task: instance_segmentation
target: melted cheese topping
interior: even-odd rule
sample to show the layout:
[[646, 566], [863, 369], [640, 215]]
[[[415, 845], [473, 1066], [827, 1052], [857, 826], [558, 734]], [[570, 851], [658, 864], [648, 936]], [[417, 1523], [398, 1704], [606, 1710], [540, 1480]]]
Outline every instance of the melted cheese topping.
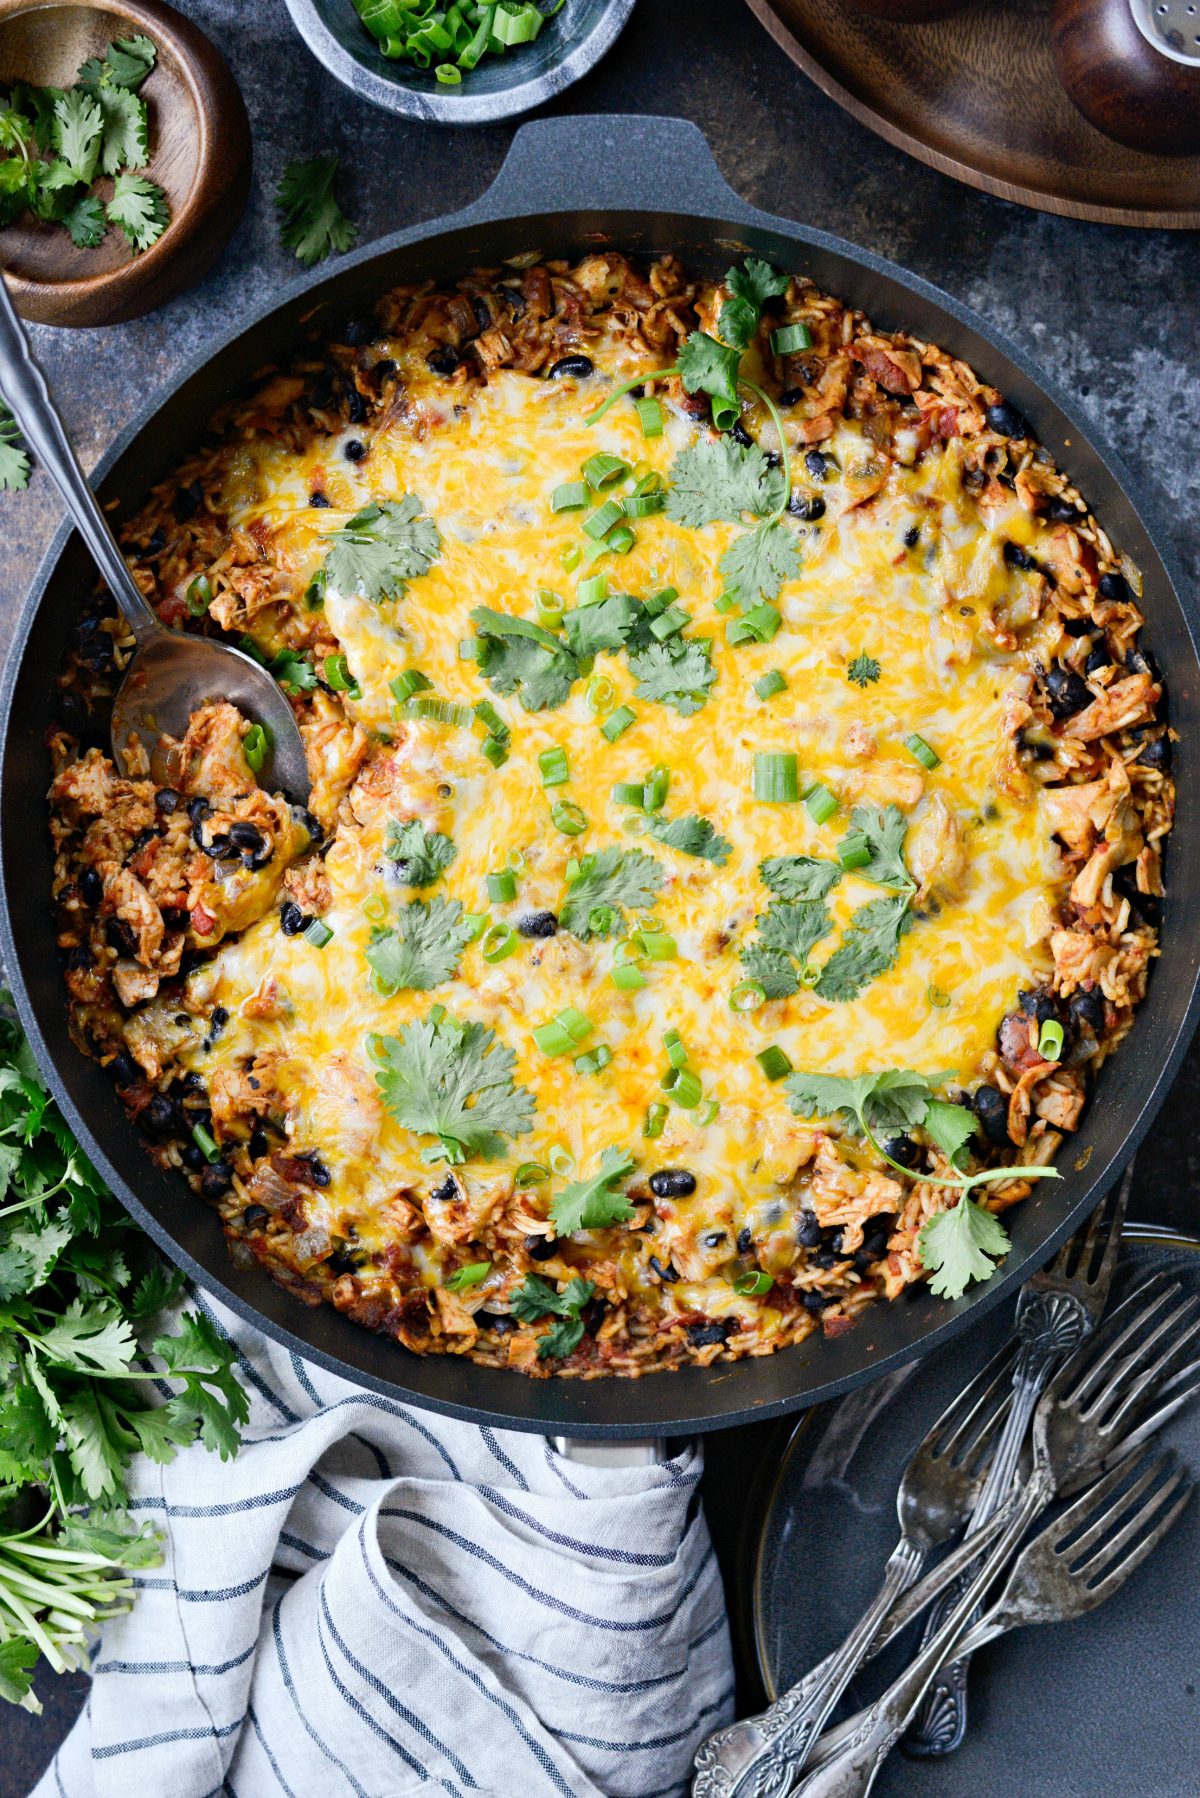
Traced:
[[[294, 573], [298, 595], [327, 552], [326, 537], [369, 501], [417, 494], [442, 533], [441, 555], [401, 600], [375, 604], [329, 588], [325, 613], [363, 695], [346, 709], [370, 730], [401, 742], [391, 799], [365, 828], [340, 830], [325, 860], [333, 891], [326, 948], [283, 938], [272, 916], [222, 948], [203, 981], [232, 1018], [213, 1049], [192, 1058], [205, 1075], [264, 1051], [280, 1056], [294, 1144], [318, 1150], [334, 1177], [308, 1210], [332, 1229], [353, 1218], [365, 1246], [387, 1241], [386, 1201], [403, 1188], [425, 1193], [441, 1178], [379, 1104], [366, 1042], [441, 1003], [455, 1016], [484, 1020], [517, 1054], [516, 1078], [537, 1097], [535, 1129], [515, 1142], [502, 1171], [562, 1148], [588, 1173], [608, 1144], [628, 1148], [643, 1169], [684, 1164], [699, 1177], [697, 1196], [673, 1206], [695, 1228], [769, 1222], [770, 1185], [793, 1175], [804, 1131], [754, 1058], [777, 1042], [796, 1068], [849, 1074], [899, 1065], [973, 1078], [1017, 989], [1046, 975], [1050, 902], [1062, 891], [1058, 856], [1036, 805], [1004, 795], [994, 781], [1004, 695], [1016, 669], [981, 630], [982, 615], [1017, 591], [1000, 546], [1030, 533], [1020, 506], [984, 521], [963, 489], [955, 449], [934, 450], [911, 470], [890, 463], [880, 491], [856, 506], [855, 471], [871, 467], [872, 447], [850, 423], [825, 447], [848, 474], [816, 487], [801, 464], [793, 478], [827, 501], [824, 519], [802, 529], [803, 571], [780, 595], [784, 626], [768, 646], [727, 647], [718, 560], [740, 526], [680, 527], [660, 515], [637, 522], [633, 553], [599, 563], [614, 590], [677, 589], [693, 635], [711, 637], [717, 681], [694, 717], [636, 698], [625, 657], [597, 658], [637, 721], [610, 746], [579, 682], [562, 709], [531, 714], [492, 694], [476, 665], [457, 654], [477, 604], [530, 618], [537, 586], [555, 588], [571, 606], [578, 575], [564, 575], [561, 554], [582, 539], [579, 514], [552, 514], [548, 495], [598, 449], [666, 472], [695, 426], [673, 415], [662, 438], [645, 441], [631, 404], [586, 427], [596, 387], [499, 372], [457, 417], [447, 409], [423, 437], [395, 425], [355, 465], [328, 441], [300, 455], [265, 440], [242, 449], [230, 524], [269, 532], [277, 562]], [[809, 990], [748, 1015], [731, 1012], [728, 996], [743, 973], [737, 956], [770, 898], [757, 873], [765, 856], [835, 854], [854, 801], [902, 806], [912, 856], [924, 822], [948, 815], [966, 863], [904, 937], [897, 964], [850, 1003], [828, 1003]], [[363, 904], [447, 895], [500, 921], [564, 905], [568, 859], [613, 844], [652, 852], [667, 874], [656, 914], [679, 942], [678, 959], [646, 965], [647, 986], [625, 995], [610, 982], [616, 942], [526, 941], [496, 966], [468, 946], [457, 978], [433, 992], [374, 993], [363, 956], [373, 928]], [[666, 815], [707, 817], [734, 847], [723, 869], [625, 832], [612, 784], [641, 778], [658, 762], [672, 771]], [[435, 724], [398, 724], [387, 683], [410, 667], [427, 674], [437, 694], [469, 704], [490, 698], [512, 728], [510, 759], [496, 771], [481, 757], [479, 735]], [[418, 894], [398, 885], [383, 849], [388, 818], [411, 818], [452, 837], [458, 854], [440, 883]], [[676, 1108], [660, 1141], [643, 1142], [642, 1123], [667, 1064], [662, 1037], [677, 1029], [718, 1115], [710, 1124]], [[840, 797], [839, 815], [818, 828], [802, 804], [761, 804], [751, 794], [753, 755], [760, 750], [795, 750], [804, 780], [821, 779]], [[530, 1032], [568, 1005], [586, 1011], [614, 1060], [593, 1078], [539, 1052]], [[489, 907], [483, 878], [515, 851], [525, 858], [516, 902]], [[848, 874], [828, 900], [838, 926], [880, 890]], [[675, 1303], [727, 1311], [747, 1304], [688, 1279], [670, 1290]], [[570, 841], [550, 825], [555, 798], [574, 800], [590, 821], [586, 835]], [[570, 784], [545, 792], [536, 758], [557, 745], [568, 755]], [[848, 662], [862, 651], [880, 661], [883, 677], [863, 691], [847, 679]], [[940, 752], [941, 766], [926, 774], [902, 744], [917, 731]], [[787, 690], [764, 703], [752, 683], [772, 667], [786, 675]], [[275, 981], [278, 1016], [247, 1016], [245, 1004]], [[332, 510], [309, 508], [314, 485], [328, 493]], [[818, 964], [839, 941], [837, 929], [813, 953]]]

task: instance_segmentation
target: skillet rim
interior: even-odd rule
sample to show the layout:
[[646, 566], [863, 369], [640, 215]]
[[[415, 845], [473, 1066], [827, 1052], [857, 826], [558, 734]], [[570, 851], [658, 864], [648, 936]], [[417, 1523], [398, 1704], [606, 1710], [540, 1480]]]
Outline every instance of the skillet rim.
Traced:
[[[1192, 950], [1181, 1002], [1164, 994], [1161, 969], [1119, 1060], [1128, 1088], [1143, 1089], [1135, 1114], [1049, 1230], [1044, 1215], [1063, 1188], [1046, 1181], [1012, 1215], [1014, 1246], [1002, 1271], [953, 1305], [919, 1294], [921, 1328], [909, 1327], [899, 1306], [876, 1307], [836, 1343], [819, 1336], [771, 1356], [693, 1368], [630, 1379], [536, 1380], [444, 1356], [416, 1357], [324, 1306], [309, 1312], [259, 1270], [235, 1270], [214, 1214], [146, 1157], [101, 1072], [65, 1039], [65, 1009], [44, 1029], [27, 981], [8, 899], [18, 859], [8, 853], [11, 784], [19, 783], [12, 720], [22, 666], [73, 531], [64, 523], [44, 556], [14, 631], [0, 696], [0, 942], [19, 1013], [44, 1076], [78, 1138], [121, 1201], [169, 1258], [240, 1317], [295, 1352], [355, 1384], [436, 1412], [503, 1427], [583, 1438], [667, 1437], [786, 1414], [835, 1396], [933, 1349], [1001, 1300], [1052, 1254], [1123, 1166], [1155, 1119], [1200, 1019], [1200, 943]], [[426, 267], [438, 267], [439, 245], [462, 266], [470, 249], [450, 250], [450, 241], [472, 231], [523, 225], [527, 242], [627, 242], [641, 230], [660, 245], [696, 231], [724, 252], [747, 245], [797, 266], [832, 258], [865, 285], [889, 284], [953, 324], [941, 339], [982, 372], [1007, 363], [1002, 389], [1040, 424], [1046, 407], [1070, 428], [1059, 463], [1092, 465], [1077, 483], [1091, 494], [1097, 480], [1114, 491], [1102, 510], [1127, 509], [1152, 581], [1165, 587], [1152, 610], [1180, 641], [1171, 653], [1190, 661], [1186, 675], [1167, 668], [1171, 698], [1193, 701], [1200, 684], [1197, 616], [1185, 599], [1179, 564], [1156, 510], [1113, 452], [1078, 418], [1065, 395], [999, 331], [935, 285], [848, 241], [752, 207], [724, 183], [700, 130], [687, 121], [597, 115], [540, 120], [519, 130], [496, 180], [479, 201], [457, 213], [396, 231], [342, 259], [334, 271], [300, 277], [174, 371], [171, 394], [151, 397], [100, 460], [92, 479], [105, 482], [176, 402], [178, 391], [228, 358], [276, 315], [291, 339], [301, 320], [353, 290], [363, 271], [404, 251], [423, 252]], [[1173, 961], [1189, 954], [1181, 912], [1181, 852], [1174, 843], [1164, 926]], [[529, 210], [528, 199], [539, 198], [556, 140], [567, 203], [551, 212]], [[607, 207], [596, 199], [596, 186], [614, 187], [636, 203]], [[601, 140], [605, 160], [579, 157], [580, 135]], [[190, 1208], [175, 1231], [162, 1219], [186, 1192]], [[1107, 1120], [1129, 1102], [1106, 1080]], [[883, 323], [878, 307], [843, 281], [840, 289]], [[1175, 1015], [1146, 1019], [1157, 998]], [[47, 1044], [50, 1032], [67, 1042], [61, 1058]], [[1080, 1137], [1100, 1113], [1093, 1097]], [[870, 1335], [898, 1338], [880, 1353]]]

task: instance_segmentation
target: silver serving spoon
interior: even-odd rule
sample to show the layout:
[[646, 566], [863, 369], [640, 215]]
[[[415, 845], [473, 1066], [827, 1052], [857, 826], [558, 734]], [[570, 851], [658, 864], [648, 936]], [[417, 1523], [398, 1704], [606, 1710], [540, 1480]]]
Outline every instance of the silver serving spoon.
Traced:
[[112, 717], [112, 753], [118, 768], [127, 773], [125, 750], [131, 736], [141, 739], [153, 763], [161, 734], [182, 738], [192, 714], [206, 703], [225, 699], [266, 732], [267, 750], [259, 778], [264, 788], [283, 791], [293, 803], [307, 804], [310, 786], [305, 749], [287, 698], [267, 670], [242, 651], [212, 639], [166, 628], [140, 593], [106, 519], [87, 482], [0, 275], [0, 390], [38, 461], [56, 482], [71, 518], [136, 639], [136, 648], [115, 699]]

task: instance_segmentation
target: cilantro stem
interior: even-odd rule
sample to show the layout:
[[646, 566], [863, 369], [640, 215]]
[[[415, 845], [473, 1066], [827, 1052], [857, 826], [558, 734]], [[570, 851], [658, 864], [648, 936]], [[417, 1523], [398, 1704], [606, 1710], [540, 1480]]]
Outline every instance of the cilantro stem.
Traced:
[[781, 519], [786, 511], [790, 495], [790, 457], [787, 442], [784, 434], [781, 416], [772, 398], [759, 385], [741, 378], [738, 383], [760, 399], [767, 409], [777, 432], [780, 447], [783, 481], [783, 498], [781, 503], [765, 522], [765, 528]]
[[584, 423], [589, 427], [597, 423], [613, 406], [620, 399], [637, 387], [649, 381], [669, 378], [679, 374], [678, 365], [640, 375], [616, 387], [600, 406], [584, 419]]
[[886, 1163], [910, 1179], [918, 1179], [922, 1183], [958, 1188], [964, 1196], [971, 1187], [993, 1181], [1017, 1178], [1061, 1178], [1059, 1170], [1051, 1166], [1021, 1166], [984, 1169], [973, 1174], [954, 1177], [933, 1176], [928, 1174], [914, 1175], [913, 1171], [892, 1158], [874, 1136], [861, 1111], [856, 1114], [866, 1139]]

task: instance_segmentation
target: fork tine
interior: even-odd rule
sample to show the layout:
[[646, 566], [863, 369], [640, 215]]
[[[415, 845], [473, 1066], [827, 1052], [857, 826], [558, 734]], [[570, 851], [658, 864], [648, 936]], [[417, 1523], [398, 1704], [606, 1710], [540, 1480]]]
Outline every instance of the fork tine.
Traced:
[[1108, 1450], [1101, 1460], [1090, 1469], [1070, 1480], [1060, 1490], [1060, 1498], [1073, 1497], [1086, 1488], [1091, 1480], [1116, 1468], [1127, 1465], [1130, 1458], [1180, 1410], [1200, 1393], [1200, 1358], [1172, 1377], [1157, 1393], [1145, 1395], [1147, 1404], [1157, 1399], [1163, 1400], [1155, 1410], [1139, 1420], [1131, 1430]]
[[1178, 1341], [1168, 1346], [1153, 1366], [1145, 1370], [1139, 1383], [1123, 1397], [1115, 1412], [1108, 1417], [1101, 1426], [1106, 1433], [1115, 1431], [1119, 1434], [1132, 1427], [1136, 1421], [1137, 1408], [1160, 1397], [1179, 1378], [1190, 1373], [1198, 1364], [1192, 1361], [1174, 1371], [1164, 1385], [1156, 1388], [1156, 1381], [1168, 1364], [1200, 1330], [1200, 1316]]
[[1138, 1470], [1125, 1461], [1113, 1469], [1085, 1493], [1058, 1522], [1054, 1545], [1056, 1552], [1073, 1571], [1082, 1565], [1087, 1552], [1111, 1532], [1121, 1516], [1161, 1479], [1172, 1464], [1168, 1455], [1143, 1463], [1139, 1475], [1131, 1486], [1130, 1481]]
[[983, 1479], [995, 1453], [1000, 1434], [1006, 1423], [1011, 1410], [1012, 1394], [1011, 1387], [1001, 1399], [971, 1445], [958, 1457], [957, 1466], [971, 1478]]
[[[1098, 1344], [1094, 1337], [1090, 1346], [1085, 1344], [1086, 1360], [1080, 1372], [1080, 1356], [1073, 1357], [1054, 1382], [1062, 1402], [1078, 1406], [1094, 1391], [1111, 1362], [1132, 1344], [1137, 1348], [1141, 1334], [1161, 1309], [1182, 1291], [1180, 1283], [1175, 1281], [1150, 1297], [1108, 1341]], [[1111, 1322], [1115, 1325], [1129, 1305], [1127, 1300], [1113, 1316]], [[1094, 1359], [1088, 1354], [1088, 1347], [1099, 1346], [1101, 1351]], [[1063, 1390], [1074, 1377], [1078, 1382], [1065, 1394]]]
[[1108, 1499], [1129, 1476], [1129, 1460], [1124, 1456], [1120, 1462], [1112, 1465], [1105, 1463], [1098, 1475], [1086, 1485], [1071, 1505], [1053, 1522], [1055, 1552], [1059, 1552], [1077, 1527], [1086, 1526], [1094, 1517], [1098, 1507], [1106, 1503]]
[[[1107, 1233], [1099, 1264], [1094, 1273], [1089, 1273], [1092, 1257], [1081, 1263], [1080, 1274], [1093, 1286], [1106, 1284], [1118, 1252], [1133, 1182], [1134, 1159], [1130, 1159], [1115, 1192], [1115, 1198], [1107, 1222]], [[1109, 1201], [1114, 1196], [1110, 1193], [1103, 1209], [1107, 1212]]]
[[1194, 1490], [1194, 1483], [1189, 1480], [1169, 1512], [1160, 1518], [1152, 1531], [1102, 1577], [1094, 1583], [1089, 1582], [1090, 1593], [1097, 1602], [1102, 1602], [1114, 1593], [1154, 1550], [1166, 1536], [1190, 1501]]
[[1177, 1468], [1168, 1481], [1157, 1488], [1137, 1510], [1130, 1515], [1118, 1530], [1099, 1545], [1095, 1554], [1080, 1562], [1072, 1562], [1072, 1571], [1083, 1577], [1090, 1584], [1093, 1578], [1103, 1578], [1124, 1560], [1123, 1549], [1129, 1543], [1142, 1536], [1187, 1479], [1186, 1473]]
[[1011, 1367], [1016, 1355], [1016, 1342], [1009, 1339], [967, 1386], [954, 1397], [927, 1434], [917, 1451], [941, 1457], [953, 1456], [973, 1426], [977, 1426], [981, 1410], [989, 1419], [997, 1399], [1011, 1391]]
[[[1101, 1393], [1085, 1415], [1090, 1419], [1103, 1409], [1108, 1413], [1103, 1420], [1096, 1419], [1105, 1432], [1119, 1431], [1134, 1406], [1142, 1401], [1169, 1364], [1200, 1331], [1200, 1300], [1191, 1307], [1188, 1326], [1166, 1343], [1153, 1361], [1147, 1366], [1141, 1356], [1120, 1372], [1106, 1391]], [[1156, 1339], [1162, 1334], [1157, 1331], [1147, 1344], [1147, 1349], [1157, 1345]], [[1115, 1411], [1110, 1409], [1114, 1399], [1119, 1400]]]

